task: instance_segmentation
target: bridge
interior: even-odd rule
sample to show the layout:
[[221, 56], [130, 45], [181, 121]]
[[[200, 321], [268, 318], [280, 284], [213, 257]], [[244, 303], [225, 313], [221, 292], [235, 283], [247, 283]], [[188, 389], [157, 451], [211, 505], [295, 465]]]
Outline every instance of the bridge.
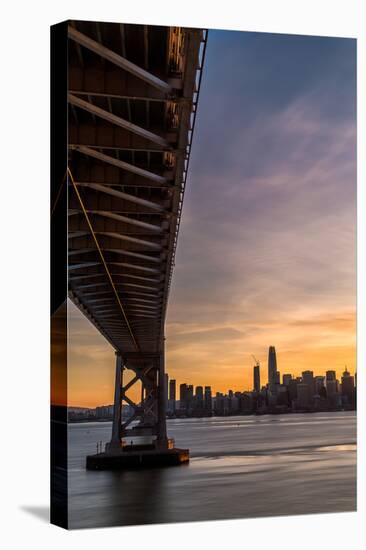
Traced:
[[[111, 441], [107, 447], [109, 454], [123, 449], [123, 440], [142, 434], [150, 440], [149, 448], [161, 453], [171, 447], [166, 428], [165, 343], [164, 328], [196, 117], [207, 39], [207, 30], [175, 27], [73, 21], [68, 23], [68, 250], [69, 296], [72, 301], [113, 347], [116, 355], [114, 414]], [[141, 382], [141, 400], [134, 402], [128, 395], [130, 387]], [[133, 414], [124, 423], [121, 414], [122, 402], [132, 406]], [[132, 378], [124, 383], [126, 369], [132, 371]]]

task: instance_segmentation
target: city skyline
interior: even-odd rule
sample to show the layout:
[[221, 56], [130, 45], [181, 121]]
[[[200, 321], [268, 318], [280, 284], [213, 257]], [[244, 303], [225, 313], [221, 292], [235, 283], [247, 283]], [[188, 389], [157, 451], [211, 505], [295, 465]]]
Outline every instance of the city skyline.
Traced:
[[[346, 364], [353, 375], [355, 371], [356, 250], [355, 141], [356, 137], [354, 40], [225, 31], [210, 31], [196, 127], [166, 326], [166, 369], [178, 384], [186, 380], [195, 385], [210, 384], [213, 391], [249, 389], [252, 383], [253, 353], [263, 366], [267, 360], [268, 346], [275, 342], [281, 372], [297, 374], [309, 369], [316, 374], [335, 369], [339, 378]], [[96, 405], [112, 401], [114, 381], [113, 350], [75, 307], [71, 306], [69, 402], [74, 405]], [[267, 373], [260, 371], [265, 383]]]
[[[69, 303], [71, 315], [69, 320], [73, 327], [70, 331], [70, 343], [69, 354], [71, 365], [79, 361], [85, 361], [85, 369], [87, 364], [91, 365], [91, 370], [89, 378], [85, 380], [82, 368], [76, 369], [70, 369], [68, 382], [69, 390], [69, 398], [68, 402], [70, 407], [82, 407], [91, 408], [105, 405], [113, 402], [114, 380], [114, 369], [111, 365], [114, 355], [113, 349], [107, 344], [99, 333], [83, 316], [72, 303]], [[242, 356], [247, 358], [247, 362], [242, 364], [242, 375], [237, 384], [228, 384], [225, 378], [219, 387], [210, 382], [210, 377], [205, 378], [198, 376], [194, 378], [198, 382], [193, 382], [193, 378], [188, 376], [187, 371], [175, 376], [170, 372], [175, 372], [168, 368], [167, 373], [169, 377], [169, 381], [174, 379], [176, 383], [177, 398], [178, 400], [180, 385], [186, 383], [191, 384], [195, 387], [200, 386], [211, 386], [213, 396], [218, 392], [225, 392], [230, 390], [244, 392], [253, 390], [253, 369], [256, 363], [252, 352], [248, 352]], [[281, 360], [282, 354], [276, 346], [268, 346], [262, 350], [256, 350], [255, 357], [260, 365], [260, 387], [268, 385], [268, 360], [269, 348], [275, 347], [276, 365], [281, 374], [281, 384], [283, 374], [289, 374], [300, 377], [303, 371], [310, 370], [314, 371], [314, 376], [325, 376], [326, 370], [335, 370], [337, 379], [341, 379], [345, 366], [354, 377], [356, 370], [345, 364], [335, 367], [331, 364], [326, 368], [315, 369], [308, 365], [300, 370], [284, 368]], [[91, 386], [90, 381], [94, 381], [96, 377], [102, 380], [102, 385], [96, 386], [94, 395], [90, 390]], [[130, 397], [138, 401], [140, 388], [138, 386], [129, 393]], [[125, 382], [131, 377], [129, 372], [125, 370], [126, 376]], [[73, 339], [77, 340], [78, 346], [73, 345]], [[90, 339], [90, 333], [94, 333], [94, 339]], [[103, 369], [101, 375], [99, 370], [102, 364]]]
[[[219, 391], [213, 392], [211, 386], [206, 384], [195, 386], [186, 382], [177, 384], [176, 380], [169, 377], [169, 373], [165, 373], [165, 391], [167, 403], [167, 416], [172, 417], [184, 415], [193, 416], [201, 416], [204, 411], [208, 416], [220, 414], [217, 407], [223, 404], [222, 399], [228, 399], [231, 408], [232, 400], [236, 399], [236, 408], [230, 413], [259, 414], [284, 413], [301, 411], [304, 407], [311, 412], [330, 411], [341, 411], [343, 406], [348, 410], [355, 410], [357, 398], [357, 378], [350, 373], [346, 366], [339, 381], [335, 370], [328, 370], [320, 376], [309, 370], [303, 371], [299, 377], [289, 373], [282, 373], [278, 370], [273, 372], [274, 364], [277, 368], [275, 347], [270, 345], [269, 349], [267, 370], [268, 374], [266, 384], [260, 384], [260, 365], [257, 360], [253, 368], [253, 381], [252, 388], [236, 391], [229, 387], [226, 392]], [[95, 416], [104, 419], [113, 417], [113, 404], [103, 404], [93, 409], [78, 407], [68, 407], [74, 421], [78, 419], [75, 415], [90, 414], [93, 410]], [[130, 406], [125, 404], [123, 408], [128, 416], [134, 412]], [[246, 400], [246, 407], [240, 411], [240, 401], [244, 396]]]

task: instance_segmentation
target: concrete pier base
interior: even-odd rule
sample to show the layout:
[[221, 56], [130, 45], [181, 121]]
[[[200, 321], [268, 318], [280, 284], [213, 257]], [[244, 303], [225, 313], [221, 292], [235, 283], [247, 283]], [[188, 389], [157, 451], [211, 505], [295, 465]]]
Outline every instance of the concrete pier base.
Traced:
[[185, 463], [189, 463], [189, 450], [174, 448], [162, 450], [152, 449], [139, 449], [135, 448], [134, 450], [114, 450], [87, 456], [86, 461], [86, 468], [90, 470], [113, 470], [133, 469], [179, 465]]

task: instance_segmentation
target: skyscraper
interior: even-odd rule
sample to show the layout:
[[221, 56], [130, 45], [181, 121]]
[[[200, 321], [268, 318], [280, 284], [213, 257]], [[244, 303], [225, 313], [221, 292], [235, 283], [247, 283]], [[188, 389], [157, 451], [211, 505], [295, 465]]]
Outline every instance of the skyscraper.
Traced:
[[170, 381], [169, 379], [169, 387], [168, 412], [173, 415], [176, 411], [176, 381], [175, 379], [171, 379]]
[[205, 386], [204, 391], [204, 400], [206, 412], [210, 415], [211, 415], [212, 411], [212, 397], [211, 386]]
[[195, 392], [195, 406], [197, 410], [202, 411], [204, 407], [204, 396], [203, 387], [201, 386], [197, 386]]
[[332, 370], [328, 370], [327, 372], [326, 370], [326, 386], [327, 396], [328, 398], [335, 394], [337, 391], [337, 387], [336, 372]]
[[173, 401], [177, 400], [176, 399], [176, 381], [175, 379], [171, 379], [169, 382], [169, 399]]
[[259, 363], [253, 367], [253, 387], [255, 392], [259, 393], [260, 391], [260, 367]]
[[302, 383], [307, 385], [309, 389], [309, 396], [310, 400], [313, 397], [314, 393], [315, 385], [313, 371], [307, 370], [302, 372]]
[[198, 401], [203, 401], [203, 387], [201, 386], [197, 386], [196, 388], [195, 395]]
[[180, 383], [180, 399], [181, 403], [185, 401], [186, 399], [187, 389], [187, 385], [186, 383], [182, 383], [181, 385]]
[[301, 383], [297, 384], [297, 408], [300, 409], [307, 409], [310, 405], [309, 385], [305, 383]]
[[274, 345], [269, 347], [268, 362], [268, 380], [269, 390], [273, 393], [275, 393], [276, 388], [277, 376], [277, 368], [276, 353]]
[[325, 394], [324, 393], [325, 389], [324, 380], [324, 376], [320, 376], [322, 375], [318, 376], [315, 376], [314, 380], [314, 384], [315, 394], [319, 395], [326, 395], [326, 391]]
[[341, 396], [338, 392], [338, 381], [336, 378], [336, 372], [332, 370], [326, 372], [326, 392], [329, 405], [332, 409], [336, 409], [340, 407], [341, 403]]
[[354, 378], [348, 371], [346, 366], [345, 372], [344, 370], [341, 380], [342, 388], [342, 396], [344, 396], [347, 400], [347, 404], [351, 406], [353, 406], [355, 402], [355, 393]]
[[193, 385], [189, 385], [185, 383], [180, 385], [180, 409], [184, 409], [187, 413], [191, 407], [193, 398]]

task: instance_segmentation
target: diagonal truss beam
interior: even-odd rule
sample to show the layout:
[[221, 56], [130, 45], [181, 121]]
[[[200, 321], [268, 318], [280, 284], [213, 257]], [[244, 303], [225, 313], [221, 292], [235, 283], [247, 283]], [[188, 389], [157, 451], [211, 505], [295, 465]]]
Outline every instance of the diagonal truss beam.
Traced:
[[80, 182], [76, 182], [77, 186], [87, 187], [99, 192], [106, 194], [143, 206], [156, 210], [160, 212], [164, 212], [165, 210], [161, 205], [149, 200], [143, 199], [115, 189], [98, 183]]
[[69, 25], [68, 30], [68, 37], [77, 43], [93, 52], [117, 66], [130, 73], [154, 87], [166, 93], [171, 94], [173, 91], [172, 87], [166, 82], [157, 77], [104, 46], [78, 31]]
[[102, 217], [111, 219], [125, 223], [133, 225], [149, 230], [159, 233], [163, 232], [161, 226], [148, 223], [126, 216], [107, 211], [99, 210], [87, 210], [88, 214], [98, 215]]
[[[142, 276], [138, 276], [133, 274], [125, 273], [116, 273], [115, 276], [124, 277], [130, 278], [138, 280], [147, 281], [159, 284], [160, 283], [162, 283], [163, 279], [159, 278], [146, 277]], [[120, 284], [124, 284], [122, 283], [116, 283], [116, 285]]]
[[90, 87], [89, 85], [88, 90], [76, 89], [69, 89], [70, 93], [80, 95], [78, 96], [96, 97], [127, 100], [130, 101], [145, 101], [151, 103], [164, 103], [168, 102], [177, 103], [182, 103], [190, 101], [183, 97], [169, 97], [162, 95], [157, 94], [155, 98], [149, 95], [143, 95], [129, 94], [127, 93], [121, 94], [110, 92], [107, 90], [100, 91], [99, 89], [96, 91], [95, 87]]
[[155, 299], [155, 298], [160, 295], [155, 294], [147, 293], [139, 291], [124, 291], [124, 294], [127, 295], [141, 296]]
[[116, 115], [70, 93], [68, 95], [68, 102], [72, 105], [88, 112], [111, 123], [157, 144], [164, 148], [171, 150], [172, 148], [167, 140], [157, 134], [143, 128]]
[[160, 251], [164, 248], [161, 245], [154, 242], [143, 239], [133, 237], [120, 233], [104, 231], [100, 231], [95, 233], [109, 237], [130, 242], [136, 244], [144, 246], [150, 248], [154, 250]]
[[89, 288], [99, 287], [103, 287], [108, 286], [108, 283], [104, 282], [100, 283], [93, 282], [93, 283], [78, 285], [78, 290]]
[[125, 321], [132, 340], [135, 347], [139, 352], [140, 349], [134, 335], [123, 306], [119, 295], [115, 286], [111, 275], [98, 241], [94, 231], [88, 215], [86, 211], [80, 194], [71, 172], [68, 167], [68, 173], [75, 192], [78, 199], [94, 241], [107, 276], [122, 314]]
[[[101, 235], [113, 238], [120, 240], [131, 242], [140, 245], [145, 246], [154, 250], [162, 251], [162, 245], [155, 243], [151, 241], [146, 241], [146, 240], [133, 237], [121, 233], [101, 231], [95, 231], [95, 234]], [[69, 231], [68, 236], [70, 240], [77, 238], [84, 237], [89, 235], [88, 231], [79, 230], [77, 231]]]
[[103, 273], [93, 273], [84, 275], [69, 277], [69, 281], [72, 282], [76, 280], [86, 279], [98, 277], [103, 277], [106, 275]]
[[127, 267], [129, 268], [147, 272], [152, 273], [160, 274], [160, 270], [158, 269], [142, 266], [136, 264], [132, 264], [127, 262], [116, 262], [110, 261], [109, 264], [111, 265], [115, 265], [123, 267]]
[[[122, 249], [105, 248], [101, 246], [101, 249], [106, 252], [116, 253], [122, 255], [139, 258], [156, 263], [162, 263], [162, 258], [158, 257], [149, 256], [145, 254], [134, 252], [120, 248]], [[69, 251], [68, 255], [71, 256], [79, 255], [80, 254], [93, 253], [98, 252], [93, 248], [85, 248], [81, 249], [73, 249]]]
[[[157, 305], [157, 303], [156, 299], [154, 300], [149, 300], [131, 296], [125, 299], [128, 300], [129, 304], [131, 302], [137, 302], [145, 304], [156, 305]], [[161, 300], [160, 299], [158, 303], [160, 304]]]
[[107, 155], [87, 146], [81, 145], [75, 146], [70, 146], [70, 148], [88, 156], [95, 158], [103, 162], [116, 166], [116, 167], [130, 172], [151, 180], [160, 184], [165, 184], [169, 181], [166, 177], [162, 176], [128, 163], [120, 160], [114, 157]]
[[72, 264], [68, 266], [69, 271], [71, 271], [84, 268], [86, 267], [90, 267], [100, 265], [99, 262], [83, 262], [76, 264]]
[[146, 367], [140, 371], [135, 371], [135, 375], [122, 389], [122, 397], [124, 397], [124, 394], [140, 379], [143, 383], [146, 382], [146, 375], [153, 367], [154, 366], [149, 366], [147, 367]]

